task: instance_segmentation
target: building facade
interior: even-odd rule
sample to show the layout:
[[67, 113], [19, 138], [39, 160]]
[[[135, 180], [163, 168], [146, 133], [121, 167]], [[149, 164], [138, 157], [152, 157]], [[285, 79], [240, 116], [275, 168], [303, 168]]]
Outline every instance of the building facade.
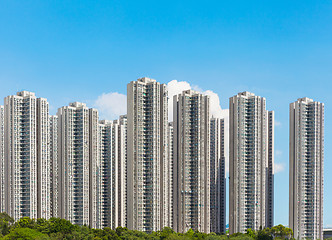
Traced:
[[[273, 119], [269, 120], [269, 113], [266, 109], [266, 100], [262, 97], [256, 96], [252, 93], [246, 92], [242, 92], [230, 98], [230, 125], [229, 134], [230, 136], [229, 149], [229, 220], [230, 234], [238, 232], [244, 232], [248, 229], [258, 230], [267, 226], [267, 218], [268, 212], [274, 209], [268, 210], [268, 199], [273, 189], [268, 189], [274, 185], [269, 186], [269, 165], [273, 165], [273, 145], [269, 145], [269, 124], [273, 129]], [[271, 157], [269, 160], [269, 153], [271, 150]]]
[[98, 159], [97, 166], [98, 179], [97, 190], [98, 199], [97, 228], [110, 227], [114, 229], [120, 226], [122, 227], [126, 227], [126, 212], [127, 214], [126, 197], [126, 182], [127, 176], [126, 169], [127, 153], [126, 149], [127, 119], [125, 115], [123, 115], [117, 120], [112, 121], [102, 120], [99, 123]]
[[174, 131], [173, 122], [168, 123], [168, 136], [167, 134], [168, 142], [167, 140], [168, 146], [168, 173], [168, 177], [167, 192], [164, 194], [168, 194], [168, 199], [169, 199], [167, 207], [167, 211], [169, 222], [165, 225], [173, 228], [174, 208], [174, 201], [173, 196], [174, 188], [173, 190], [174, 172]]
[[112, 137], [112, 121], [101, 120], [99, 121], [98, 142], [98, 150], [97, 173], [97, 210], [97, 228], [111, 227], [112, 223], [112, 216], [111, 212], [112, 206], [111, 200], [112, 198], [111, 194], [112, 184], [112, 151], [111, 147]]
[[50, 148], [49, 144], [50, 140], [49, 123], [49, 104], [45, 98], [37, 98], [36, 132], [37, 138], [37, 172], [38, 176], [37, 177], [37, 217], [49, 219], [51, 216], [51, 186], [52, 178], [51, 180], [50, 153]]
[[99, 119], [98, 111], [94, 108], [90, 108], [89, 111], [89, 148], [89, 225], [93, 228], [97, 228], [97, 206], [98, 202], [97, 185], [97, 180], [98, 176], [97, 174], [98, 168], [97, 170], [98, 152], [98, 139], [99, 141], [98, 135], [99, 127], [98, 123]]
[[113, 146], [114, 152], [113, 162], [115, 174], [113, 182], [114, 189], [116, 190], [114, 196], [114, 203], [113, 213], [114, 219], [113, 224], [113, 228], [120, 227], [118, 226], [127, 227], [127, 115], [121, 115], [118, 120], [113, 121], [113, 128], [114, 142]]
[[18, 95], [12, 95], [5, 98], [4, 103], [4, 160], [5, 202], [5, 211], [16, 220], [22, 217], [39, 218], [50, 218], [50, 180], [49, 143], [49, 126], [48, 122], [49, 114], [48, 103], [45, 98], [36, 98], [35, 94], [31, 92], [24, 91], [16, 93]]
[[168, 196], [163, 194], [167, 183], [167, 172], [165, 168], [167, 159], [167, 142], [168, 112], [168, 99], [166, 85], [160, 83], [153, 79], [146, 78], [142, 78], [135, 81], [130, 82], [127, 87], [127, 106], [128, 128], [127, 143], [128, 155], [127, 200], [128, 204], [127, 219], [127, 225], [129, 229], [134, 229], [149, 232], [159, 230], [168, 225], [167, 212], [165, 209], [165, 203], [168, 202]]
[[58, 183], [59, 172], [58, 169], [58, 127], [58, 118], [56, 115], [53, 115], [49, 116], [49, 126], [50, 144], [49, 142], [50, 150], [50, 172], [51, 178], [50, 191], [51, 217], [58, 217], [59, 215], [58, 200], [58, 190], [59, 192]]
[[4, 106], [0, 106], [0, 210], [1, 212], [5, 212], [5, 173], [4, 152], [4, 110]]
[[290, 104], [290, 135], [289, 156], [290, 160], [289, 171], [289, 192], [290, 200], [289, 207], [289, 225], [293, 230], [295, 239], [323, 239], [323, 179], [324, 149], [324, 104], [308, 98], [300, 98], [295, 102]]
[[220, 233], [226, 233], [226, 180], [225, 157], [225, 128], [224, 119], [220, 119], [212, 117], [210, 121], [210, 216], [211, 232]]
[[191, 90], [187, 90], [178, 95], [174, 96], [173, 106], [174, 110], [173, 114], [174, 134], [174, 187], [173, 191], [174, 199], [174, 230], [180, 232], [186, 232], [191, 228], [194, 230], [198, 230], [206, 233], [210, 232], [210, 114], [209, 97]]
[[96, 173], [97, 167], [98, 135], [98, 113], [96, 109], [90, 109], [83, 103], [75, 102], [58, 109], [58, 168], [59, 172], [58, 185], [58, 191], [59, 199], [58, 204], [60, 217], [68, 220], [75, 224], [83, 225], [85, 224], [95, 228], [96, 222], [96, 206], [97, 196], [96, 192], [97, 186], [97, 177]]
[[267, 197], [266, 216], [266, 227], [270, 228], [274, 226], [274, 111], [269, 111], [268, 114], [268, 153], [267, 174]]

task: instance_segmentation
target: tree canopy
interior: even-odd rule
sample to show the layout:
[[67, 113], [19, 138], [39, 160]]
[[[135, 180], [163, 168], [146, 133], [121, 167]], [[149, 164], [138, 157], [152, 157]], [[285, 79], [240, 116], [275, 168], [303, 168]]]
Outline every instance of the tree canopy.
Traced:
[[292, 230], [281, 225], [276, 226], [271, 228], [267, 228], [256, 231], [248, 229], [246, 233], [238, 233], [230, 235], [231, 236], [221, 234], [211, 233], [208, 234], [197, 231], [191, 229], [185, 233], [178, 233], [166, 226], [163, 230], [150, 233], [143, 232], [135, 230], [130, 230], [125, 227], [119, 227], [114, 230], [107, 227], [103, 229], [93, 229], [87, 226], [80, 226], [72, 224], [70, 221], [58, 218], [52, 218], [48, 220], [42, 219], [32, 219], [25, 217], [15, 222], [7, 213], [0, 213], [0, 239], [8, 240], [17, 239], [58, 240], [62, 239], [77, 240], [83, 239], [90, 240], [138, 240], [142, 239], [159, 240], [187, 240], [191, 239], [204, 240], [261, 240], [284, 239], [291, 239], [293, 234]]

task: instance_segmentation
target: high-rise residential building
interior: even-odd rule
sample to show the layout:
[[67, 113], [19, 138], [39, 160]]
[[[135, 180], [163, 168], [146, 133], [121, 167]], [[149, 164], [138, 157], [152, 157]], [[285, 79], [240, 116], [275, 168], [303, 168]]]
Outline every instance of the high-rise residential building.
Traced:
[[85, 224], [95, 228], [97, 221], [97, 196], [96, 192], [97, 186], [97, 175], [98, 139], [98, 113], [96, 109], [89, 108], [83, 103], [75, 102], [58, 109], [58, 166], [59, 176], [58, 183], [59, 191], [58, 189], [59, 200], [58, 205], [60, 217], [68, 220], [75, 224], [83, 225]]
[[126, 217], [127, 219], [127, 115], [121, 115], [118, 120], [113, 121], [113, 133], [114, 139], [113, 148], [114, 150], [113, 163], [115, 175], [113, 178], [114, 179], [112, 184], [115, 190], [113, 199], [114, 203], [114, 207], [112, 208], [113, 222], [112, 227], [115, 228], [120, 226], [125, 227], [127, 226]]
[[271, 133], [271, 138], [269, 138], [269, 129], [273, 129], [273, 118], [269, 120], [270, 113], [266, 109], [266, 99], [248, 92], [242, 92], [230, 98], [230, 124], [229, 133], [230, 137], [229, 148], [229, 220], [230, 234], [238, 232], [244, 232], [250, 228], [254, 230], [267, 226], [267, 215], [274, 209], [267, 209], [270, 205], [268, 204], [269, 194], [273, 194], [273, 184], [269, 186], [269, 177], [270, 167], [273, 167], [273, 144], [268, 143], [273, 139], [273, 130]]
[[270, 228], [274, 226], [274, 111], [269, 111], [268, 114], [268, 153], [267, 174], [267, 190], [266, 221], [266, 227]]
[[173, 136], [173, 132], [172, 123], [168, 123], [167, 125], [166, 134], [166, 139], [164, 151], [165, 151], [165, 161], [163, 161], [162, 169], [163, 177], [163, 186], [161, 194], [162, 194], [163, 218], [163, 223], [162, 221], [163, 227], [171, 227], [173, 224], [172, 214], [173, 208], [173, 201], [172, 197], [173, 191], [173, 175], [172, 177], [173, 171], [173, 158], [172, 154]]
[[97, 177], [98, 177], [97, 173], [98, 151], [98, 139], [99, 141], [98, 135], [99, 127], [98, 123], [99, 119], [98, 112], [96, 109], [90, 108], [89, 111], [89, 220], [89, 225], [93, 228], [97, 228], [97, 208], [98, 202], [97, 204], [98, 199], [97, 190]]
[[4, 166], [5, 168], [4, 159], [4, 106], [0, 106], [0, 210], [1, 212], [5, 212], [5, 173]]
[[37, 179], [38, 184], [37, 199], [37, 217], [49, 219], [51, 216], [51, 205], [50, 188], [51, 184], [50, 159], [50, 148], [49, 144], [50, 140], [49, 123], [49, 104], [45, 98], [37, 98], [37, 113], [36, 117], [37, 129], [36, 134], [37, 132], [37, 170], [38, 174]]
[[50, 116], [49, 117], [49, 126], [50, 144], [49, 142], [50, 150], [50, 171], [51, 177], [50, 175], [51, 180], [50, 189], [50, 195], [51, 213], [51, 217], [58, 217], [59, 215], [58, 200], [59, 202], [58, 193], [59, 190], [58, 181], [59, 174], [58, 167], [58, 118], [56, 115], [52, 115]]
[[50, 218], [50, 181], [51, 183], [50, 174], [49, 139], [49, 112], [48, 103], [45, 98], [36, 98], [35, 94], [31, 92], [23, 91], [14, 95], [6, 97], [4, 101], [4, 111], [5, 153], [4, 157], [5, 184], [5, 211], [15, 219], [27, 216], [33, 218]]
[[206, 233], [210, 232], [210, 114], [209, 97], [192, 90], [188, 90], [174, 96], [173, 100], [174, 147], [174, 189], [173, 193], [174, 197], [174, 230], [180, 232], [185, 232], [190, 229], [198, 230]]
[[112, 121], [104, 120], [99, 121], [98, 142], [98, 150], [97, 173], [97, 190], [96, 188], [98, 198], [97, 203], [97, 219], [96, 228], [112, 227], [112, 213], [111, 215], [113, 205], [112, 202], [112, 151], [113, 153], [112, 146]]
[[114, 229], [119, 226], [126, 227], [126, 153], [126, 134], [127, 120], [125, 114], [117, 120], [113, 121], [100, 120], [99, 125], [99, 135], [97, 173], [98, 171], [97, 192], [98, 197], [97, 212], [97, 228], [111, 227]]
[[221, 119], [212, 117], [210, 121], [210, 216], [211, 232], [220, 233], [226, 233], [226, 184], [225, 161], [225, 132], [224, 119]]
[[148, 232], [159, 230], [168, 224], [168, 220], [165, 205], [168, 201], [168, 196], [163, 194], [165, 188], [167, 183], [167, 171], [165, 168], [168, 160], [167, 151], [168, 103], [167, 89], [165, 84], [161, 84], [155, 80], [146, 77], [130, 82], [127, 87], [127, 109], [128, 125], [127, 146], [128, 152], [127, 159], [128, 163], [127, 168], [127, 195], [127, 201], [128, 205], [127, 216], [127, 225], [129, 229], [135, 229]]
[[173, 122], [168, 123], [168, 131], [167, 138], [168, 138], [167, 142], [168, 146], [167, 145], [168, 151], [168, 163], [167, 161], [168, 167], [168, 179], [167, 192], [164, 194], [168, 194], [168, 198], [169, 202], [166, 207], [168, 211], [166, 214], [168, 214], [168, 218], [169, 220], [168, 224], [165, 225], [173, 228], [173, 218], [174, 214], [173, 203], [174, 202], [173, 195], [173, 189], [174, 171], [173, 167], [174, 163], [174, 133]]
[[323, 173], [324, 151], [324, 104], [308, 98], [300, 98], [290, 105], [290, 135], [289, 156], [290, 160], [289, 169], [290, 178], [289, 185], [289, 206], [289, 225], [294, 233], [294, 238], [299, 239], [323, 239]]

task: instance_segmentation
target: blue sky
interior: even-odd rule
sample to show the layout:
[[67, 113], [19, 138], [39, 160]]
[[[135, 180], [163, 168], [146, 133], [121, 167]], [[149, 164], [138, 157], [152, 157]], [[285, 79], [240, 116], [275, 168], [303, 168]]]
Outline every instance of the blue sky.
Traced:
[[[332, 65], [332, 1], [184, 1], [83, 1], [23, 1], [5, 0], [0, 2], [0, 94], [1, 98], [21, 90], [35, 91], [37, 96], [48, 98], [51, 106], [51, 114], [55, 113], [57, 108], [73, 101], [85, 101], [91, 106], [97, 106], [97, 100], [105, 94], [112, 97], [117, 92], [122, 100], [128, 82], [144, 76], [154, 78], [166, 84], [172, 80], [184, 81], [204, 91], [211, 90], [219, 95], [222, 109], [228, 109], [228, 98], [240, 91], [250, 91], [258, 95], [266, 97], [268, 110], [275, 110], [275, 118], [278, 123], [275, 129], [275, 161], [281, 169], [275, 176], [275, 223], [288, 224], [288, 119], [289, 103], [301, 97], [306, 96], [325, 103], [325, 166], [324, 223], [325, 227], [332, 227], [332, 187], [332, 176], [328, 173], [332, 171], [331, 150], [332, 133], [330, 116]], [[116, 108], [109, 111], [116, 115], [126, 104], [122, 101], [109, 107]], [[102, 114], [109, 116], [110, 112], [104, 109]]]

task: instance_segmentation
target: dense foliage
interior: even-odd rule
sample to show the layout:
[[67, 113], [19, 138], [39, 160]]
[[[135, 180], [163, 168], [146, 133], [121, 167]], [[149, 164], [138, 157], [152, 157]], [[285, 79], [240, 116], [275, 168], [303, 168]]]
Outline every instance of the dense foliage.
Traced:
[[31, 219], [27, 217], [21, 219], [16, 222], [6, 213], [0, 213], [0, 239], [29, 239], [46, 240], [55, 239], [53, 240], [68, 239], [74, 240], [83, 239], [95, 239], [102, 240], [111, 239], [120, 240], [125, 239], [131, 240], [138, 239], [171, 240], [182, 239], [187, 240], [191, 239], [222, 240], [261, 240], [284, 239], [290, 239], [292, 235], [292, 230], [281, 225], [276, 226], [271, 229], [267, 228], [257, 231], [250, 230], [249, 228], [246, 234], [238, 233], [230, 235], [230, 236], [213, 233], [208, 234], [190, 230], [184, 234], [175, 232], [170, 228], [166, 227], [161, 231], [153, 232], [149, 234], [140, 231], [132, 230], [128, 230], [127, 228], [119, 227], [114, 230], [110, 228], [98, 229], [93, 229], [87, 226], [79, 226], [71, 224], [69, 221], [57, 218], [52, 218], [48, 220], [42, 219]]

